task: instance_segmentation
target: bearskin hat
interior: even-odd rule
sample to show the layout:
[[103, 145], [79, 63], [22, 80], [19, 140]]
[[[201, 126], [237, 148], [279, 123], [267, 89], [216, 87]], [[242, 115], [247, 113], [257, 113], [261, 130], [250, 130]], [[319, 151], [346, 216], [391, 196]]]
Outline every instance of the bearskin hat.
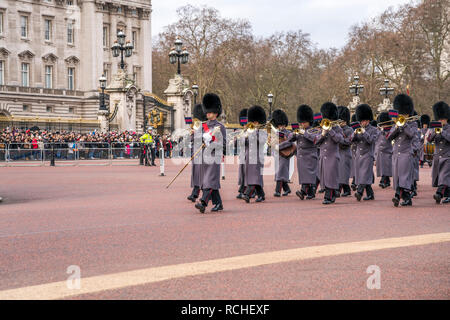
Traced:
[[429, 125], [431, 120], [430, 116], [426, 114], [425, 114], [421, 116], [420, 119], [421, 126], [423, 127], [424, 124]]
[[219, 117], [222, 112], [222, 107], [221, 102], [219, 96], [213, 93], [208, 93], [204, 95], [202, 102], [203, 108], [205, 115], [208, 113], [217, 113], [217, 117], [218, 115]]
[[377, 127], [377, 121], [376, 120], [372, 120], [370, 123], [371, 126], [376, 127]]
[[386, 122], [391, 120], [389, 116], [389, 113], [387, 112], [382, 112], [377, 118], [378, 123]]
[[357, 113], [353, 114], [351, 118], [351, 122], [356, 122], [357, 121], [356, 114]]
[[350, 112], [348, 108], [344, 106], [338, 106], [338, 118], [341, 120], [345, 121], [347, 124], [348, 125], [350, 121]]
[[338, 112], [337, 108], [335, 104], [331, 102], [325, 102], [321, 107], [320, 112], [321, 112], [324, 119], [333, 120], [331, 121], [338, 120]]
[[443, 101], [440, 101], [433, 105], [433, 111], [435, 120], [444, 119], [450, 119], [450, 108], [448, 104]]
[[373, 115], [372, 110], [370, 106], [366, 104], [361, 104], [357, 106], [356, 111], [356, 115], [357, 121], [361, 121], [366, 120], [372, 121], [373, 119]]
[[248, 110], [249, 109], [245, 108], [243, 109], [239, 112], [239, 116], [238, 120], [240, 124], [240, 119], [244, 117], [247, 117], [247, 114]]
[[289, 122], [288, 119], [287, 115], [283, 110], [279, 109], [276, 110], [272, 112], [272, 122], [275, 127], [280, 126], [287, 126]]
[[404, 94], [398, 94], [394, 99], [393, 103], [394, 109], [398, 111], [399, 114], [408, 115], [412, 115], [414, 108], [413, 100], [408, 95]]
[[247, 115], [249, 124], [251, 122], [257, 122], [260, 124], [265, 124], [266, 122], [266, 113], [264, 109], [260, 106], [254, 105], [256, 106], [249, 107]]
[[310, 106], [306, 105], [300, 105], [297, 110], [297, 121], [300, 123], [305, 122], [309, 122], [310, 125], [312, 125], [314, 117], [313, 112], [313, 111]]
[[197, 119], [201, 121], [206, 121], [207, 119], [205, 113], [203, 112], [203, 108], [201, 104], [196, 104], [194, 107], [193, 112], [192, 114], [194, 119]]

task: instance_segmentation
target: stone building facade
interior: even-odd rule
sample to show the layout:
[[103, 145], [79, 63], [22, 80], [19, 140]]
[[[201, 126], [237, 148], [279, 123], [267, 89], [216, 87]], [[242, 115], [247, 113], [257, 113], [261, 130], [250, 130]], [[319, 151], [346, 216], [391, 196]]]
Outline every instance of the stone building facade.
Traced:
[[[8, 126], [27, 128], [36, 125], [41, 128], [45, 128], [87, 131], [99, 128], [98, 112], [99, 108], [99, 78], [104, 73], [109, 84], [119, 68], [120, 58], [114, 58], [110, 49], [117, 37], [118, 30], [122, 30], [134, 46], [133, 55], [125, 60], [125, 70], [140, 92], [150, 93], [152, 88], [151, 31], [151, 0], [0, 0], [0, 128]], [[143, 95], [139, 93], [136, 105], [136, 129], [141, 132], [143, 125]]]

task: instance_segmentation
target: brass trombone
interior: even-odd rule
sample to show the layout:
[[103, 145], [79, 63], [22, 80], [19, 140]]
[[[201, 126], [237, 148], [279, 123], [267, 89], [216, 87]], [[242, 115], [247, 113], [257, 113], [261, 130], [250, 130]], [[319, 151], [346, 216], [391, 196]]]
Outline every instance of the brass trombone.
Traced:
[[407, 117], [402, 116], [404, 115], [399, 115], [395, 123], [398, 127], [401, 127], [405, 125], [407, 123], [405, 122], [416, 121], [420, 119], [420, 117], [419, 115]]
[[340, 119], [338, 120], [332, 121], [328, 119], [322, 119], [320, 123], [320, 127], [324, 130], [328, 131], [334, 126], [339, 126], [345, 122], [345, 121]]

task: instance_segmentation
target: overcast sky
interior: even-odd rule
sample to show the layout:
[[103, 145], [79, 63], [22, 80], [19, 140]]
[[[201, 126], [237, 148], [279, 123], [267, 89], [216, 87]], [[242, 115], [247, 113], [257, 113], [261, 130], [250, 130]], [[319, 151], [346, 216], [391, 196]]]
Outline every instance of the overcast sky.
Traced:
[[266, 36], [278, 31], [300, 30], [311, 35], [311, 40], [321, 48], [335, 47], [340, 48], [345, 44], [349, 28], [354, 24], [374, 17], [381, 13], [390, 6], [396, 6], [410, 2], [408, 0], [152, 0], [152, 32], [155, 37], [163, 30], [163, 27], [177, 20], [176, 9], [187, 4], [198, 6], [205, 5], [218, 9], [223, 17], [230, 18], [244, 18], [251, 22], [254, 34], [258, 36]]

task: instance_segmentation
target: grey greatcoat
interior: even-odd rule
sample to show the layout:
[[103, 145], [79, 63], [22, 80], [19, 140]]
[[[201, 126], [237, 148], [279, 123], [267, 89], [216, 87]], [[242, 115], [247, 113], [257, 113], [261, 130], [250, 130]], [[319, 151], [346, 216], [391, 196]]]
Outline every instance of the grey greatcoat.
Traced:
[[263, 188], [263, 180], [264, 158], [264, 146], [267, 141], [267, 131], [257, 129], [250, 133], [246, 139], [245, 144], [245, 178], [246, 186], [253, 185], [259, 185]]
[[410, 191], [414, 181], [414, 170], [413, 141], [417, 131], [417, 123], [413, 121], [411, 122], [406, 122], [404, 126], [402, 127], [393, 126], [390, 131], [388, 137], [390, 141], [394, 140], [392, 161], [393, 179], [393, 186], [395, 191], [399, 187]]
[[421, 144], [421, 131], [418, 129], [416, 132], [415, 138], [413, 140], [413, 147], [414, 175], [414, 179], [415, 181], [419, 181], [419, 165]]
[[369, 125], [365, 128], [365, 132], [362, 134], [354, 134], [352, 141], [356, 146], [355, 161], [354, 165], [355, 167], [355, 183], [358, 185], [371, 185], [374, 181], [373, 169], [374, 159], [374, 146], [378, 137], [378, 131], [373, 125]]
[[428, 142], [435, 142], [435, 152], [433, 156], [432, 173], [432, 183], [433, 187], [437, 187], [443, 185], [450, 187], [450, 124], [445, 124], [447, 125], [443, 126], [441, 134], [436, 134], [433, 129], [428, 138]]
[[315, 144], [320, 146], [319, 168], [320, 180], [321, 186], [324, 188], [335, 189], [335, 190], [339, 189], [339, 185], [338, 181], [339, 177], [339, 163], [340, 159], [339, 150], [339, 144], [344, 142], [343, 131], [341, 127], [337, 126], [333, 126], [331, 130], [323, 136], [324, 135], [320, 134], [316, 137]]
[[[275, 161], [275, 181], [289, 182], [290, 157], [286, 158], [280, 155], [279, 151], [275, 150], [274, 149], [273, 154]], [[292, 145], [288, 140], [284, 141], [279, 144], [279, 149], [283, 149]], [[284, 129], [283, 130], [279, 130], [287, 137], [288, 137], [290, 133], [288, 130]]]
[[343, 130], [344, 142], [339, 145], [340, 158], [339, 167], [339, 184], [348, 185], [350, 177], [352, 173], [351, 171], [352, 167], [352, 154], [351, 145], [352, 145], [350, 140], [353, 133], [353, 129], [349, 126], [345, 125], [347, 126], [342, 127]]
[[247, 140], [243, 137], [238, 138], [238, 152], [239, 156], [238, 157], [239, 161], [238, 172], [238, 185], [246, 185], [245, 180], [245, 140]]
[[[220, 168], [221, 162], [226, 149], [226, 130], [223, 124], [216, 120], [210, 120], [206, 122], [206, 123], [210, 131], [213, 131], [216, 126], [220, 127], [220, 131], [215, 134], [216, 139], [215, 141], [211, 141], [209, 146], [205, 147], [202, 153], [202, 172], [203, 176], [202, 183], [202, 189], [211, 189], [216, 190], [220, 189], [220, 177], [221, 179]], [[202, 126], [202, 132], [205, 133], [205, 130]]]
[[424, 141], [424, 137], [428, 129], [429, 128], [421, 128], [421, 147], [419, 151], [419, 157], [420, 161], [425, 161], [425, 156], [424, 145], [428, 142]]
[[318, 149], [314, 142], [316, 135], [305, 131], [304, 135], [300, 134], [291, 133], [287, 141], [283, 143], [289, 146], [296, 141], [297, 149], [297, 170], [298, 172], [299, 184], [316, 184], [318, 177]]
[[350, 149], [351, 149], [352, 158], [351, 165], [351, 177], [354, 178], [355, 176], [355, 165], [356, 149], [356, 145], [354, 144], [352, 144]]
[[[193, 160], [192, 163], [191, 186], [192, 188], [198, 186], [196, 187], [201, 187], [202, 183], [202, 175], [201, 171], [202, 167], [201, 163], [202, 161], [202, 155], [203, 151], [199, 151], [199, 152]], [[202, 142], [201, 134], [202, 130], [203, 129], [199, 128], [195, 132], [191, 134], [191, 141], [192, 149], [191, 156], [192, 156], [201, 148]]]
[[378, 137], [377, 141], [376, 154], [376, 165], [377, 177], [385, 176], [390, 177], [392, 176], [392, 157], [393, 149], [392, 142], [386, 138], [389, 133], [381, 132]]

